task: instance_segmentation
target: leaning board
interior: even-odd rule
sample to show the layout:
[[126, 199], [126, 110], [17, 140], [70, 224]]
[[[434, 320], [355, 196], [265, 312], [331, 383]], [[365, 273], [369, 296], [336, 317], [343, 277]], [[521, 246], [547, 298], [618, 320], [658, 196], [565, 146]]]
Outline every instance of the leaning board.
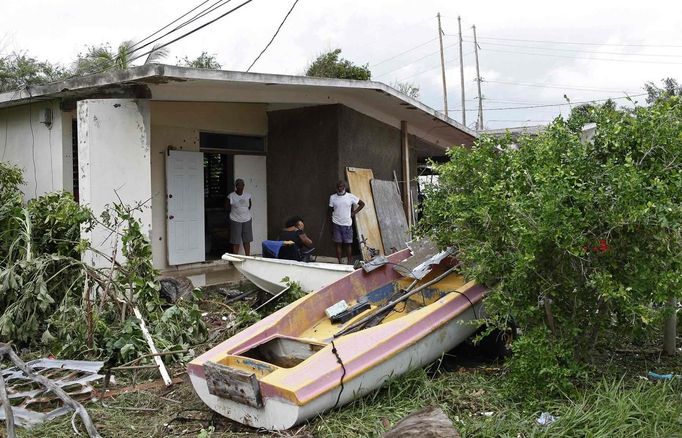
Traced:
[[385, 181], [376, 179], [372, 179], [370, 183], [384, 251], [387, 255], [401, 250], [407, 247], [406, 242], [410, 240], [409, 230], [402, 202], [394, 181]]
[[355, 223], [362, 254], [364, 260], [371, 259], [370, 248], [377, 250], [379, 254], [383, 254], [383, 247], [371, 189], [370, 182], [373, 178], [373, 171], [370, 169], [366, 169], [351, 167], [346, 167], [346, 174], [350, 191], [364, 202], [365, 206], [361, 212], [355, 217]]

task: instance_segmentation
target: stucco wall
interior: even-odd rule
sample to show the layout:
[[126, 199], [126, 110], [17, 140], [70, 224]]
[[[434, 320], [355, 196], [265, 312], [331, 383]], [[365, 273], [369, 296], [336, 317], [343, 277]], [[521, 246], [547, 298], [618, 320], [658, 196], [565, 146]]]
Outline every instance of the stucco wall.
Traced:
[[[0, 161], [8, 162], [16, 165], [23, 170], [26, 183], [21, 189], [27, 199], [36, 197], [48, 192], [65, 189], [70, 190], [70, 181], [65, 188], [65, 176], [72, 168], [64, 168], [63, 137], [63, 117], [59, 107], [59, 102], [55, 100], [39, 102], [12, 108], [0, 109]], [[40, 122], [41, 113], [47, 108], [51, 109], [53, 118], [52, 124], [50, 128]], [[70, 114], [66, 116], [70, 122]]]
[[305, 220], [307, 233], [313, 240], [318, 255], [334, 256], [334, 248], [330, 239], [330, 230], [326, 224], [321, 239], [319, 238], [327, 213], [329, 196], [335, 189], [335, 183], [341, 176], [338, 172], [338, 117], [340, 105], [330, 105], [269, 112], [268, 149], [268, 159], [267, 168], [269, 209], [268, 210], [268, 236], [274, 240], [288, 217], [299, 214]]
[[[142, 232], [148, 235], [151, 230], [151, 209], [148, 202], [151, 196], [150, 137], [150, 122], [148, 102], [144, 100], [122, 99], [80, 100], [77, 107], [78, 117], [79, 191], [81, 204], [90, 207], [95, 214], [99, 215], [107, 205], [121, 200], [124, 204], [131, 205], [147, 202], [141, 212], [135, 213], [142, 223]], [[102, 227], [97, 227], [82, 237], [90, 239], [92, 246], [105, 254], [112, 254], [114, 245], [120, 246], [120, 242], [113, 238], [109, 230]], [[94, 266], [107, 266], [111, 263], [91, 251], [83, 258]], [[119, 250], [116, 258], [122, 261]]]
[[169, 147], [189, 151], [199, 151], [199, 131], [207, 131], [234, 134], [266, 136], [268, 128], [265, 104], [198, 103], [194, 102], [150, 102], [151, 116], [151, 182], [152, 204], [152, 227], [151, 236], [154, 266], [159, 269], [167, 268], [166, 231], [166, 203], [165, 160], [164, 155]]

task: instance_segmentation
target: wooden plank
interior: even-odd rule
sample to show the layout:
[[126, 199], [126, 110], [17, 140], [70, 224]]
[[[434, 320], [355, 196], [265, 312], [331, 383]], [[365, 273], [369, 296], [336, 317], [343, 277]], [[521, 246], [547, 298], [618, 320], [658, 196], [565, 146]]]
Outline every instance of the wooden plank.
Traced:
[[371, 189], [370, 182], [373, 178], [373, 171], [370, 169], [365, 169], [353, 167], [346, 167], [346, 174], [350, 191], [356, 196], [365, 202], [365, 207], [355, 218], [355, 224], [361, 248], [363, 260], [371, 260], [373, 249], [379, 254], [383, 254], [383, 247]]
[[407, 247], [406, 242], [411, 240], [407, 221], [400, 196], [396, 188], [395, 182], [373, 179], [370, 183], [384, 251], [385, 254], [391, 254]]
[[166, 386], [170, 386], [172, 384], [172, 380], [169, 375], [167, 370], [161, 358], [150, 334], [147, 328], [144, 320], [141, 313], [137, 307], [133, 307], [134, 314], [136, 317], [138, 319], [143, 336], [147, 342], [151, 352], [154, 356], [154, 360], [159, 369], [159, 371]]
[[208, 361], [203, 366], [209, 393], [216, 396], [236, 401], [250, 406], [259, 408], [263, 406], [259, 383], [254, 373], [248, 373], [214, 362]]

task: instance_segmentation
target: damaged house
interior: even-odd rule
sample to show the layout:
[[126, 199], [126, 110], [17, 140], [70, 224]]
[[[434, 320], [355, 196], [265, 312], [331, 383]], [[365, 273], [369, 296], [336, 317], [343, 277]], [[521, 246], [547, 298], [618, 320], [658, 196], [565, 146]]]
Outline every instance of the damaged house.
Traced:
[[[154, 266], [165, 273], [182, 272], [203, 273], [223, 268], [219, 257], [227, 248], [228, 229], [225, 197], [232, 191], [235, 178], [242, 178], [253, 197], [253, 253], [259, 253], [261, 240], [275, 237], [288, 216], [301, 215], [321, 257], [335, 254], [327, 228], [324, 234], [328, 197], [347, 167], [372, 168], [375, 178], [400, 182], [404, 206], [415, 204], [417, 167], [431, 157], [442, 157], [448, 147], [473, 144], [476, 133], [419, 102], [379, 82], [205, 70], [162, 65], [146, 65], [122, 71], [99, 74], [0, 94], [0, 158], [22, 168], [27, 182], [23, 190], [27, 199], [58, 190], [72, 192], [81, 204], [89, 206], [96, 214], [119, 199], [128, 204], [145, 203], [140, 218], [152, 241]], [[83, 236], [105, 253], [112, 253], [107, 231], [96, 229]], [[93, 253], [87, 260], [96, 265], [103, 262]]]

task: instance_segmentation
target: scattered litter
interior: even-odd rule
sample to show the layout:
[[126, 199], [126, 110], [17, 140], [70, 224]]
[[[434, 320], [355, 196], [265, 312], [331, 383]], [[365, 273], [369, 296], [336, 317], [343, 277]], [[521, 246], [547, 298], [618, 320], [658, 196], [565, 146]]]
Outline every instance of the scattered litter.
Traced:
[[[16, 366], [1, 371], [2, 378], [6, 383], [7, 396], [11, 401], [14, 424], [19, 427], [28, 428], [73, 411], [81, 416], [90, 436], [99, 436], [89, 416], [80, 403], [93, 397], [93, 388], [91, 383], [105, 377], [98, 373], [105, 363], [100, 361], [89, 361], [42, 359], [35, 360], [25, 363], [15, 354], [7, 344], [0, 344], [0, 358], [7, 356]], [[7, 416], [4, 408], [0, 412], [0, 420], [7, 421]]]
[[557, 420], [557, 417], [554, 416], [547, 412], [542, 412], [538, 419], [536, 420], [539, 425], [543, 426], [547, 426], [551, 424]]
[[487, 411], [479, 413], [483, 416], [488, 417], [492, 417], [494, 414], [494, 412], [492, 411]]
[[228, 318], [226, 316], [222, 316], [221, 318], [223, 321], [227, 321]]
[[660, 374], [650, 371], [648, 373], [648, 377], [653, 380], [671, 380], [674, 378], [679, 377], [679, 375], [671, 374], [673, 373], [665, 374]]

